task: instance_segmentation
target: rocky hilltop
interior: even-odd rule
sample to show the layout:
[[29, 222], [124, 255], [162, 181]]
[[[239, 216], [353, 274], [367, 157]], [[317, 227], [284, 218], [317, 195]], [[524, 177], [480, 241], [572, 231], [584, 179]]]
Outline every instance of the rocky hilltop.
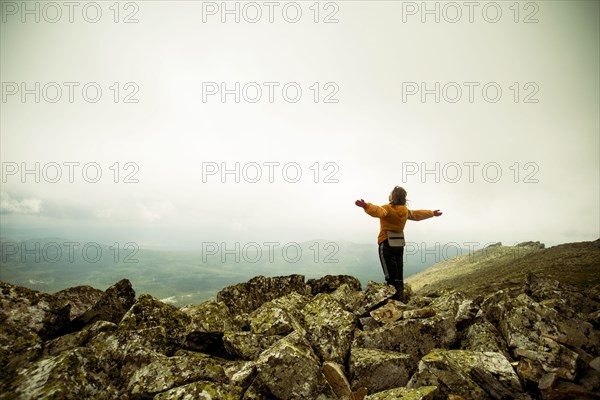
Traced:
[[[356, 277], [340, 275], [307, 280], [301, 275], [274, 277], [257, 276], [249, 281], [222, 289], [215, 300], [178, 309], [145, 293], [137, 297], [129, 281], [123, 279], [104, 291], [85, 286], [75, 287], [49, 295], [0, 281], [0, 399], [322, 399], [597, 399], [600, 395], [600, 241], [579, 244], [569, 244], [546, 249], [538, 244], [522, 244], [528, 251], [520, 260], [507, 261], [499, 251], [496, 263], [488, 256], [474, 268], [433, 268], [425, 281], [414, 280], [415, 293], [407, 285], [408, 302], [391, 301], [395, 288], [370, 281], [364, 291]], [[585, 278], [557, 279], [556, 271], [547, 271], [548, 267], [569, 269], [560, 274]]]

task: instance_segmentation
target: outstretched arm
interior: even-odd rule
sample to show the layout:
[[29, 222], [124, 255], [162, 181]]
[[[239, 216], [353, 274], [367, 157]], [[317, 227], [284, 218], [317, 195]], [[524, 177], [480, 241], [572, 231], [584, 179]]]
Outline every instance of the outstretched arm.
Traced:
[[418, 221], [429, 218], [434, 217], [441, 216], [442, 212], [439, 210], [409, 210], [408, 217], [408, 219], [416, 221]]
[[372, 216], [372, 217], [381, 218], [387, 216], [387, 211], [385, 208], [374, 205], [370, 203], [367, 203], [362, 199], [358, 200], [356, 200], [355, 205], [356, 205], [364, 209], [366, 213]]

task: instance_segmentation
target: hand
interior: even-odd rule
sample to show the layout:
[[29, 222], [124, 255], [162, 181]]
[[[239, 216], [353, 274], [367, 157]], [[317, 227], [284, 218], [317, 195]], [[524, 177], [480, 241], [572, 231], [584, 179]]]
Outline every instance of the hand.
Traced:
[[366, 209], [368, 204], [362, 199], [358, 200], [356, 200], [355, 205], [364, 208], [362, 209]]
[[442, 212], [439, 210], [434, 210], [433, 212], [433, 216], [437, 217], [442, 215]]

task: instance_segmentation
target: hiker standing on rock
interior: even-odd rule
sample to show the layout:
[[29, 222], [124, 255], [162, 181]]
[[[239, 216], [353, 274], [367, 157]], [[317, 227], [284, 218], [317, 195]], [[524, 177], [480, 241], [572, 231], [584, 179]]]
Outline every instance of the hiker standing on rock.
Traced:
[[405, 189], [399, 186], [395, 186], [389, 196], [390, 203], [380, 207], [366, 202], [362, 199], [355, 202], [356, 205], [363, 208], [366, 213], [373, 217], [380, 219], [380, 231], [378, 236], [379, 256], [387, 284], [395, 287], [397, 292], [393, 299], [404, 301], [403, 290], [404, 292], [403, 279], [403, 257], [405, 241], [403, 232], [407, 219], [418, 221], [435, 216], [442, 216], [441, 210], [409, 210], [406, 206], [406, 199], [407, 193]]

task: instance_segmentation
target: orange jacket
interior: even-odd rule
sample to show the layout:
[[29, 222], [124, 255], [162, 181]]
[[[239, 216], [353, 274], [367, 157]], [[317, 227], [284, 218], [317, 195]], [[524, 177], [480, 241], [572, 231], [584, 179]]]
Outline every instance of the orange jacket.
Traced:
[[364, 211], [373, 217], [380, 218], [380, 231], [378, 237], [378, 244], [380, 244], [387, 239], [386, 231], [390, 231], [403, 232], [407, 219], [413, 220], [417, 221], [433, 217], [433, 211], [429, 210], [409, 210], [406, 206], [386, 204], [380, 207], [369, 203], [368, 204]]

